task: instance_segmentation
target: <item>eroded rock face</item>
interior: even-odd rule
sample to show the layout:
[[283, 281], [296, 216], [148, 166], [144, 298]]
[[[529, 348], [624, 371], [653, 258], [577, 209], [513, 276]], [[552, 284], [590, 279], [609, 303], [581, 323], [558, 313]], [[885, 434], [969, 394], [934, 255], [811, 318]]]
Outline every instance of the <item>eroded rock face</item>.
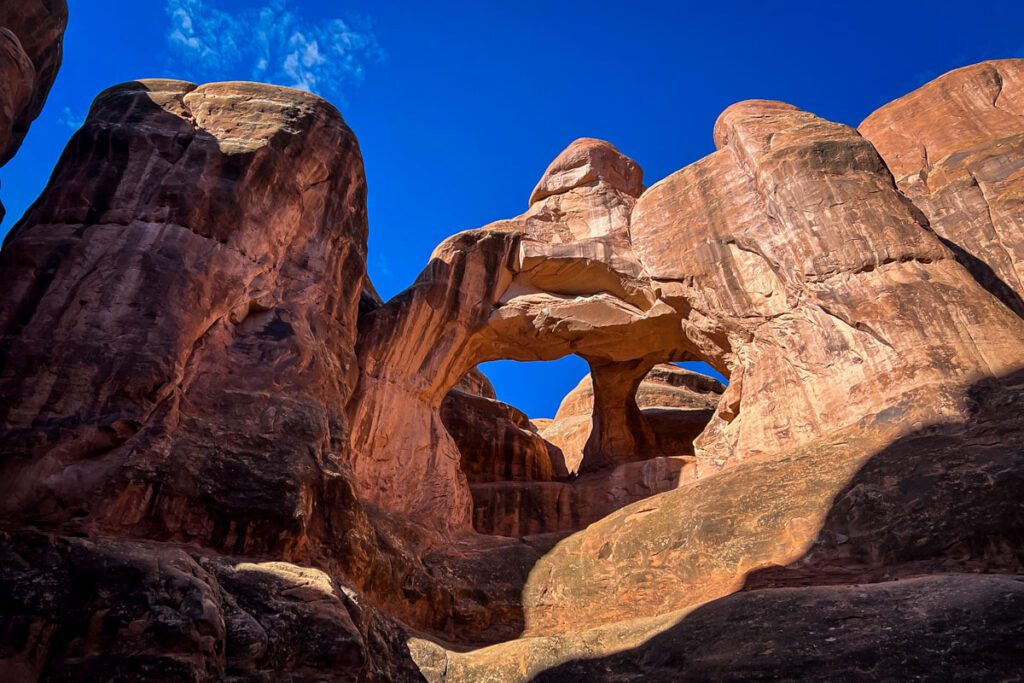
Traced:
[[637, 252], [663, 296], [682, 315], [687, 337], [711, 364], [728, 368], [730, 381], [714, 419], [696, 444], [701, 466], [708, 470], [807, 443], [820, 435], [886, 413], [907, 424], [962, 417], [957, 397], [975, 378], [1008, 373], [1020, 365], [1022, 328], [1010, 313], [979, 286], [926, 226], [922, 214], [897, 191], [891, 176], [872, 146], [850, 129], [778, 102], [752, 101], [735, 105], [722, 114], [714, 130], [719, 151], [661, 181], [644, 194], [633, 213], [631, 235]]
[[481, 533], [520, 537], [580, 530], [627, 505], [665, 491], [669, 491], [695, 478], [696, 470], [692, 457], [654, 457], [583, 475], [570, 481], [500, 481], [470, 484], [474, 505], [474, 528]]
[[[1024, 497], [1024, 323], [963, 252], [987, 264], [998, 235], [1017, 220], [1013, 119], [988, 110], [1011, 107], [1015, 62], [956, 73], [889, 109], [892, 125], [862, 127], [884, 153], [851, 129], [777, 102], [748, 101], [726, 109], [714, 129], [718, 151], [645, 190], [638, 165], [601, 140], [579, 139], [550, 164], [522, 215], [445, 239], [411, 288], [384, 303], [365, 277], [365, 184], [356, 140], [332, 106], [311, 95], [270, 85], [141, 80], [103, 92], [66, 151], [49, 187], [0, 251], [0, 382], [0, 678], [118, 678], [512, 681], [614, 676], [624, 680], [787, 677], [1014, 675], [1024, 543], [1019, 501]], [[571, 353], [588, 360], [592, 377], [541, 427], [494, 397], [475, 365], [492, 359], [549, 360]], [[964, 135], [920, 129], [929, 151], [927, 188], [917, 186], [899, 138], [871, 131], [914, 129], [915, 106], [942, 121], [973, 121]], [[980, 224], [970, 185], [932, 183], [944, 168], [976, 171], [972, 154], [1000, 169], [976, 184], [1002, 213]], [[663, 363], [705, 359], [731, 379], [727, 389]], [[993, 70], [1002, 83], [987, 109], [984, 95]], [[989, 267], [1008, 283], [1013, 259]]]
[[478, 368], [474, 368], [469, 372], [455, 385], [454, 389], [465, 393], [490, 399], [496, 399], [497, 397], [493, 386], [488, 378]]
[[367, 552], [369, 531], [347, 479], [348, 434], [343, 406], [356, 381], [355, 341], [357, 308], [365, 267], [365, 185], [357, 142], [335, 109], [320, 98], [273, 86], [239, 83], [199, 85], [160, 80], [130, 82], [99, 95], [83, 128], [74, 135], [42, 199], [12, 230], [0, 255], [0, 272], [10, 285], [0, 305], [0, 443], [4, 515], [72, 528], [195, 542], [235, 551], [307, 558], [317, 544], [349, 544], [346, 556], [354, 561]]
[[[62, 58], [63, 35], [67, 24], [68, 14], [66, 0], [8, 0], [0, 4], [0, 82], [4, 83], [0, 97], [0, 167], [10, 160], [18, 150], [32, 122], [38, 117], [59, 69]], [[0, 203], [0, 220], [5, 213]]]
[[[485, 562], [456, 551], [458, 566], [426, 552], [449, 541], [417, 520], [370, 518], [352, 490], [346, 401], [359, 379], [355, 355], [357, 320], [381, 305], [365, 276], [365, 183], [356, 140], [332, 105], [307, 93], [250, 83], [195, 85], [178, 81], [139, 81], [112, 88], [99, 96], [85, 125], [70, 142], [50, 186], [30, 213], [14, 228], [0, 256], [4, 281], [13, 283], [0, 303], [0, 442], [4, 527], [39, 526], [62, 533], [189, 543], [218, 551], [306, 563], [343, 577], [404, 619], [456, 639], [508, 637], [522, 630], [518, 594], [526, 569], [492, 591], [475, 589]], [[509, 554], [500, 542], [493, 552]]]
[[944, 239], [956, 255], [982, 285], [1018, 314], [1024, 316], [1024, 132], [1021, 122], [1024, 112], [1024, 59], [988, 61], [952, 71], [871, 114], [858, 129], [874, 145], [894, 175], [899, 188], [925, 213], [933, 230]]
[[461, 468], [470, 483], [501, 481], [551, 481], [557, 476], [566, 476], [564, 466], [559, 473], [554, 469], [563, 462], [561, 452], [541, 437], [525, 414], [513, 407], [494, 399], [453, 390], [446, 396], [442, 405], [441, 416], [445, 427], [459, 447]]
[[[884, 583], [899, 577], [961, 571], [1020, 572], [1024, 535], [1015, 509], [1021, 486], [1023, 329], [1014, 314], [982, 287], [930, 230], [925, 215], [900, 193], [880, 155], [855, 132], [780, 103], [756, 101], [730, 107], [715, 126], [719, 151], [658, 183], [639, 198], [630, 220], [630, 240], [659, 300], [671, 306], [683, 331], [682, 352], [700, 357], [729, 373], [731, 381], [708, 428], [696, 443], [701, 476], [616, 511], [556, 544], [534, 567], [524, 590], [525, 638], [463, 655], [417, 643], [413, 656], [432, 680], [531, 679], [614, 671], [625, 680], [716, 676], [737, 660], [691, 657], [741, 620], [725, 606], [740, 603], [752, 625], [764, 616], [757, 603], [785, 611], [767, 618], [796, 628], [826, 614], [857, 617], [880, 628], [892, 593]], [[944, 635], [932, 644], [945, 653], [963, 647], [967, 658], [1004, 671], [1009, 664], [1002, 644], [1021, 628], [1015, 617], [1001, 618], [996, 639], [961, 639], [936, 602], [923, 619]], [[862, 665], [840, 653], [856, 647], [849, 639], [821, 660], [786, 626], [798, 649], [792, 662], [837, 672]], [[916, 626], [901, 624], [892, 643], [872, 640], [875, 655], [896, 657]], [[551, 494], [534, 496], [520, 510], [539, 506], [549, 518], [562, 509]], [[752, 662], [745, 673], [785, 675], [787, 662]], [[907, 673], [930, 670], [926, 657], [902, 664]], [[764, 594], [749, 598], [722, 598], [746, 587]], [[880, 585], [857, 596], [846, 586], [865, 582]], [[614, 653], [624, 647], [637, 649], [593, 661], [594, 652]], [[978, 596], [968, 578], [960, 588], [944, 587]], [[670, 649], [663, 655], [647, 641]]]
[[[451, 237], [436, 248], [428, 266], [410, 288], [368, 314], [360, 321], [359, 350], [363, 378], [350, 404], [354, 470], [360, 496], [388, 512], [430, 519], [433, 524], [456, 530], [469, 528], [472, 512], [470, 489], [460, 466], [460, 451], [441, 421], [440, 408], [446, 393], [478, 363], [497, 359], [550, 360], [576, 352], [596, 367], [629, 368], [637, 383], [656, 362], [674, 357], [683, 342], [671, 308], [658, 301], [648, 286], [629, 244], [629, 215], [642, 186], [638, 167], [607, 143], [585, 139], [572, 144], [547, 170], [526, 214]], [[609, 403], [617, 410], [631, 400], [628, 382]], [[617, 460], [601, 451], [598, 467], [615, 465]], [[628, 437], [628, 430], [619, 429], [610, 432]]]
[[[539, 430], [525, 414], [501, 402], [454, 389], [444, 398], [441, 414], [445, 425], [457, 444], [473, 500], [473, 527], [477, 532], [516, 537], [578, 530], [629, 503], [672, 489], [696, 476], [692, 441], [708, 423], [723, 387], [716, 380], [669, 365], [659, 365], [650, 371], [637, 388], [627, 382], [608, 394], [632, 405], [637, 424], [643, 426], [648, 447], [628, 449], [635, 441], [624, 419], [607, 419], [611, 410], [596, 404], [589, 374], [565, 398], [556, 418]], [[614, 454], [624, 454], [624, 462], [577, 475], [585, 446], [593, 449], [591, 415], [604, 414], [607, 431], [617, 429], [598, 446]], [[469, 387], [480, 381], [471, 373], [457, 385]], [[556, 443], [565, 444], [571, 454], [568, 458]], [[617, 437], [620, 441], [614, 449], [609, 445]]]
[[63, 680], [269, 680], [283, 673], [308, 680], [369, 681], [420, 680], [417, 668], [407, 653], [404, 630], [371, 607], [359, 604], [354, 592], [321, 571], [292, 564], [207, 555], [167, 544], [110, 539], [53, 538], [37, 532], [0, 535], [0, 627], [6, 638], [0, 646], [0, 674], [6, 681]]

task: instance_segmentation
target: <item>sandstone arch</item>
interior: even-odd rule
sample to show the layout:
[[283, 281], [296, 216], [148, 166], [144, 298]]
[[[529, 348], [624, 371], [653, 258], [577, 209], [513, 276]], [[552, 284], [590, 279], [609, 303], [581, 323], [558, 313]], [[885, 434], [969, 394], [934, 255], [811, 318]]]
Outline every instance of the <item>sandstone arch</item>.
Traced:
[[640, 167], [605, 142], [581, 138], [553, 161], [532, 195], [530, 209], [521, 216], [455, 235], [436, 248], [426, 269], [409, 289], [365, 316], [360, 323], [359, 353], [364, 378], [352, 401], [353, 441], [363, 444], [352, 462], [361, 496], [384, 509], [424, 515], [454, 527], [468, 526], [470, 506], [468, 488], [458, 468], [458, 450], [441, 424], [439, 413], [443, 397], [472, 367], [489, 360], [551, 360], [574, 353], [589, 361], [601, 385], [598, 426], [594, 433], [607, 437], [594, 449], [585, 469], [599, 469], [638, 444], [613, 444], [611, 434], [628, 435], [628, 423], [643, 424], [629, 408], [636, 385], [656, 363], [688, 357], [677, 313], [656, 298], [629, 246], [628, 216], [642, 188]]
[[[472, 680], [648, 666], [650, 649], [666, 647], [663, 674], [722, 672], [713, 655], [697, 668], [684, 656], [734, 627], [730, 609], [766, 616], [752, 628], [784, 623], [786, 636], [824, 600], [835, 619], [862, 618], [876, 635], [891, 598], [928, 608], [899, 624], [884, 644], [893, 653], [946, 617], [934, 588], [985, 614], [1014, 580], [977, 574], [1021, 575], [1024, 323], [991, 273], [1012, 290], [1021, 245], [1007, 238], [1019, 215], [1017, 59], [955, 72], [861, 126], [866, 136], [780, 102], [746, 101], [724, 111], [715, 128], [716, 151], [644, 191], [638, 167], [605, 143], [583, 138], [549, 167], [523, 215], [448, 238], [409, 291], [384, 304], [365, 278], [365, 187], [356, 140], [332, 106], [308, 94], [251, 83], [132, 82], [101, 93], [43, 194], [0, 251], [0, 272], [12, 285], [0, 295], [0, 459], [4, 529], [0, 533], [4, 632], [40, 634], [39, 641], [10, 638], [0, 665], [74, 678], [96, 665], [122, 676], [136, 653], [189, 676], [276, 676], [326, 670], [317, 648], [325, 632], [345, 675]], [[593, 367], [597, 424], [592, 477], [661, 461], [628, 461], [664, 444], [643, 405], [638, 426], [629, 388], [653, 362], [706, 359], [732, 380], [695, 450], [691, 479], [563, 537], [525, 526], [501, 536], [469, 533], [471, 494], [440, 412], [452, 386], [482, 359], [550, 359], [570, 353], [582, 354]], [[983, 631], [997, 643], [1019, 642], [1020, 610], [999, 610]], [[924, 141], [927, 187], [892, 126]], [[994, 651], [983, 639], [962, 639], [959, 625], [945, 633], [972, 653]], [[966, 149], [937, 129], [967, 121]], [[100, 600], [79, 590], [83, 575], [104, 581]], [[166, 649], [169, 624], [190, 656]], [[607, 663], [581, 660], [625, 648], [632, 651]], [[778, 674], [755, 653], [749, 671]], [[460, 648], [417, 641], [419, 631]], [[936, 121], [917, 127], [918, 111], [934, 112]], [[851, 593], [866, 609], [849, 610]]]
[[[920, 213], [900, 195], [881, 157], [854, 131], [778, 102], [750, 101], [729, 107], [714, 126], [719, 151], [635, 196], [640, 184], [629, 177], [640, 170], [600, 141], [577, 140], [551, 164], [524, 215], [457, 235], [438, 246], [427, 269], [410, 289], [371, 315], [361, 339], [365, 386], [358, 393], [355, 439], [371, 446], [354, 456], [361, 495], [385, 508], [443, 518], [455, 526], [467, 524], [469, 501], [457, 470], [458, 454], [436, 418], [442, 397], [475, 363], [499, 359], [549, 359], [576, 352], [591, 364], [598, 392], [594, 436], [582, 470], [599, 469], [649, 449], [652, 441], [630, 398], [636, 384], [656, 362], [701, 359], [733, 376], [718, 413], [699, 443], [702, 467], [710, 471], [740, 459], [767, 455], [891, 406], [911, 403], [916, 392], [946, 392], [946, 400], [929, 403], [937, 415], [954, 415], [957, 389], [982, 374], [1006, 371], [1016, 362], [1016, 327], [928, 229]], [[373, 389], [407, 384], [408, 404], [396, 412]], [[962, 308], [947, 293], [954, 290], [978, 304]], [[965, 314], [981, 324], [984, 332], [966, 332]], [[384, 434], [402, 445], [376, 444], [374, 434]], [[415, 430], [397, 423], [415, 420]]]

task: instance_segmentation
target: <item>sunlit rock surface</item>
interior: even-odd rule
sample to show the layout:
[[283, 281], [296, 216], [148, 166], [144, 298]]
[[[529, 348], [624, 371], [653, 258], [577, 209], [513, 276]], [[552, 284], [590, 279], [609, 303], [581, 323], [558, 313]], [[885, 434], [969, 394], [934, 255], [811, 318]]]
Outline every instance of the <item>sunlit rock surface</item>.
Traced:
[[[607, 142], [586, 138], [571, 143], [541, 175], [523, 214], [445, 239], [409, 289], [383, 302], [365, 276], [366, 188], [357, 140], [332, 105], [307, 93], [259, 84], [137, 80], [102, 92], [66, 150], [49, 185], [0, 250], [0, 255], [0, 631], [0, 680], [344, 680], [365, 681], [1010, 679], [1019, 674], [1024, 550], [1024, 320], [1019, 316], [1020, 250], [1020, 60], [960, 69], [879, 110], [856, 131], [776, 101], [747, 101], [728, 107], [714, 128], [717, 151], [645, 189], [640, 166]], [[499, 401], [476, 365], [491, 360], [551, 360], [579, 354], [592, 368], [551, 420], [534, 419]], [[728, 387], [670, 364], [703, 359], [729, 378]], [[31, 99], [20, 75], [10, 96]]]
[[901, 191], [927, 216], [930, 225], [982, 285], [1013, 310], [1024, 317], [1024, 172], [1024, 132], [1020, 123], [1024, 113], [1024, 59], [991, 61], [958, 69], [879, 109], [860, 124], [859, 132], [874, 145], [891, 170]]

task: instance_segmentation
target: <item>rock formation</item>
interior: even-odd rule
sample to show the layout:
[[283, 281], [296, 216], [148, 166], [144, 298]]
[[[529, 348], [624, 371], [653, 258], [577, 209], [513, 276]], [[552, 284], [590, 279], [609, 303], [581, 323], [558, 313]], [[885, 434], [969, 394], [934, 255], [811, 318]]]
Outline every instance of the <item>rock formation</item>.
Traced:
[[[629, 249], [628, 216], [642, 186], [638, 167], [607, 143], [585, 138], [574, 143], [550, 165], [532, 196], [533, 204], [524, 215], [458, 234], [439, 245], [414, 285], [361, 319], [358, 348], [363, 373], [359, 389], [350, 403], [354, 470], [359, 495], [375, 506], [392, 513], [428, 518], [440, 527], [456, 530], [469, 527], [472, 505], [457, 446], [440, 419], [441, 404], [450, 389], [478, 363], [496, 359], [551, 360], [574, 352], [583, 357], [601, 374], [627, 376], [626, 385], [638, 383], [654, 364], [678, 356], [680, 330], [671, 309], [657, 299], [640, 276], [642, 269]], [[635, 459], [627, 420], [632, 396], [627, 390], [613, 400], [594, 441], [622, 438], [626, 442], [594, 449], [594, 469]]]
[[[100, 93], [39, 200], [12, 230], [0, 257], [0, 485], [0, 678], [7, 680], [426, 680], [430, 681], [1003, 678], [1018, 674], [1024, 552], [1024, 324], [1019, 307], [1021, 269], [1020, 77], [1020, 59], [956, 71], [871, 115], [859, 132], [775, 101], [747, 101], [726, 109], [714, 128], [717, 151], [645, 189], [640, 166], [604, 141], [574, 141], [543, 173], [524, 214], [445, 239], [410, 288], [384, 303], [366, 277], [366, 188], [357, 140], [332, 105], [308, 93], [252, 83], [131, 82]], [[572, 353], [592, 368], [550, 421], [534, 420], [498, 400], [477, 364], [495, 359], [549, 360]], [[669, 364], [705, 360], [730, 379], [727, 387]]]
[[695, 475], [693, 440], [709, 422], [724, 386], [711, 378], [666, 364], [654, 367], [628, 397], [634, 404], [638, 425], [648, 433], [653, 448], [635, 461], [577, 476], [591, 431], [591, 416], [597, 414], [590, 374], [565, 397], [556, 417], [539, 430], [522, 412], [493, 398], [474, 394], [474, 389], [494, 395], [489, 383], [480, 381], [478, 372], [466, 376], [444, 399], [440, 416], [459, 449], [461, 471], [466, 475], [473, 498], [473, 527], [481, 533], [520, 536], [578, 530], [627, 504], [672, 488]]
[[[635, 429], [649, 432], [660, 454], [668, 456], [694, 455], [693, 441], [707, 425], [725, 388], [717, 380], [667, 364], [661, 364], [652, 368], [627, 397], [633, 400], [639, 413]], [[562, 401], [554, 419], [544, 425], [539, 433], [561, 450], [568, 470], [578, 472], [592, 429], [592, 415], [594, 411], [594, 386], [589, 373]]]
[[336, 528], [367, 529], [348, 484], [344, 403], [358, 377], [354, 351], [359, 287], [365, 271], [365, 184], [356, 140], [334, 108], [318, 98], [255, 84], [195, 85], [178, 81], [141, 81], [115, 87], [99, 95], [84, 126], [74, 136], [42, 198], [11, 231], [0, 260], [4, 281], [12, 284], [0, 305], [0, 403], [4, 511], [57, 525], [207, 544], [236, 551], [309, 557], [311, 545], [339, 542]]
[[983, 63], [958, 69], [877, 110], [861, 124], [859, 131], [874, 145], [895, 177], [900, 190], [927, 216], [931, 228], [954, 252], [976, 279], [1019, 315], [1024, 315], [1024, 222], [1024, 197], [1019, 193], [1024, 166], [1024, 133], [1021, 129], [1021, 119], [1024, 115], [1024, 62], [1018, 59]]
[[[8, 162], [18, 150], [31, 124], [39, 115], [61, 64], [63, 34], [67, 24], [68, 14], [66, 0], [19, 0], [0, 3], [0, 82], [3, 86], [0, 96], [0, 167]], [[4, 217], [4, 206], [0, 203], [0, 220]]]
[[556, 467], [561, 466], [560, 476], [567, 476], [561, 451], [543, 439], [525, 414], [515, 408], [497, 400], [452, 389], [444, 399], [441, 415], [445, 427], [458, 446], [460, 455], [460, 466], [470, 482], [517, 481], [551, 481], [556, 475]]

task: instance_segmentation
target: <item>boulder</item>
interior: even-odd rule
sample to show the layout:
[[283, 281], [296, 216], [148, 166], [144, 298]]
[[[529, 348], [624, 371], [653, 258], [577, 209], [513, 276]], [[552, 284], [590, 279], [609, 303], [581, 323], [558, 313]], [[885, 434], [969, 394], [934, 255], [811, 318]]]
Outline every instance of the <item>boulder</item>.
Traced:
[[47, 536], [36, 532], [0, 533], [0, 631], [6, 635], [0, 647], [0, 677], [13, 683], [40, 680], [316, 680], [363, 681], [422, 680], [405, 647], [406, 631], [371, 607], [359, 603], [353, 591], [320, 571], [286, 563], [243, 559], [197, 553], [168, 544], [117, 539], [89, 539]]

